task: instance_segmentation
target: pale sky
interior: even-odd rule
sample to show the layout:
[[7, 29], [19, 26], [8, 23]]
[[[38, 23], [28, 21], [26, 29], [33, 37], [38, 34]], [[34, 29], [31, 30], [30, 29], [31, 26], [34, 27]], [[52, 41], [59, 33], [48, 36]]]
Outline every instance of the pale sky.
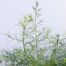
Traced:
[[[5, 48], [10, 48], [16, 46], [16, 42], [10, 42], [7, 37], [2, 34], [5, 33], [9, 32], [10, 34], [10, 32], [13, 33], [19, 31], [18, 27], [15, 25], [18, 24], [18, 21], [23, 15], [31, 13], [32, 9], [32, 7], [34, 4], [35, 0], [0, 0], [0, 49]], [[40, 6], [42, 10], [41, 12], [43, 20], [43, 24], [45, 24], [42, 26], [46, 26], [51, 28], [52, 30], [52, 32], [62, 34], [66, 31], [66, 0], [39, 0]]]

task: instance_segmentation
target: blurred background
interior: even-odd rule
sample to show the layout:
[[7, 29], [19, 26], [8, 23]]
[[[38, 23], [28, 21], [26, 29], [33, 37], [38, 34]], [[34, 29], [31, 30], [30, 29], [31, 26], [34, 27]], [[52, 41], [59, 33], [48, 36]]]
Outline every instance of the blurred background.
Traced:
[[[8, 49], [6, 48], [10, 49], [14, 47], [16, 47], [20, 46], [20, 44], [18, 45], [19, 44], [15, 41], [9, 40], [9, 38], [6, 38], [8, 37], [3, 34], [5, 33], [9, 33], [14, 34], [19, 33], [20, 29], [18, 25], [19, 23], [19, 21], [22, 17], [23, 16], [27, 14], [33, 13], [32, 12], [32, 7], [35, 3], [35, 0], [0, 0], [0, 50], [4, 49]], [[40, 0], [39, 3], [40, 3], [41, 13], [42, 18], [43, 22], [43, 26], [48, 27], [50, 27], [51, 28], [53, 33], [64, 34], [66, 31], [66, 0]]]

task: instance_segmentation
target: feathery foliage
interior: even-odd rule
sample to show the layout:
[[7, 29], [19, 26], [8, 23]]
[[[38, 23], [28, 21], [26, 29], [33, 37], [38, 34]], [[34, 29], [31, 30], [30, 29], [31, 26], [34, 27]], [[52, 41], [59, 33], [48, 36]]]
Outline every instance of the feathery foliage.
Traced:
[[34, 7], [33, 5], [33, 14], [28, 14], [30, 15], [24, 16], [24, 18], [19, 22], [20, 28], [21, 26], [22, 32], [20, 34], [21, 38], [20, 39], [16, 37], [15, 39], [13, 36], [9, 35], [7, 35], [8, 37], [14, 40], [21, 42], [23, 46], [21, 49], [16, 49], [18, 48], [11, 50], [13, 51], [6, 50], [8, 51], [3, 51], [1, 57], [3, 61], [4, 61], [6, 66], [66, 66], [66, 48], [65, 43], [66, 45], [65, 40], [66, 40], [65, 38], [61, 38], [60, 35], [57, 34], [53, 35], [50, 34], [50, 30], [46, 29], [43, 27], [41, 29], [40, 25], [41, 27], [40, 23], [41, 23], [40, 11], [41, 9], [39, 7], [39, 3], [37, 0]]

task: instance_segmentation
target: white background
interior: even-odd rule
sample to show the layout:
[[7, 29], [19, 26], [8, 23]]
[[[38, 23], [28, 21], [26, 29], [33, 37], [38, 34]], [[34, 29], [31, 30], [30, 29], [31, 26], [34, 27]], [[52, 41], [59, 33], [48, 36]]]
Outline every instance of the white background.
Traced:
[[[17, 46], [16, 43], [17, 42], [12, 42], [8, 40], [8, 38], [4, 35], [2, 34], [5, 33], [9, 33], [7, 32], [11, 33], [15, 33], [19, 31], [18, 27], [19, 26], [15, 25], [19, 23], [18, 20], [21, 19], [22, 16], [26, 14], [28, 14], [32, 12], [32, 6], [34, 5], [35, 1], [33, 0], [0, 0], [0, 50], [6, 48], [10, 49], [11, 48], [15, 46]], [[39, 1], [40, 5], [41, 9], [42, 9], [41, 14], [42, 14], [43, 22], [44, 26], [50, 27], [52, 30], [52, 32], [62, 34], [66, 31], [66, 0], [41, 0]]]

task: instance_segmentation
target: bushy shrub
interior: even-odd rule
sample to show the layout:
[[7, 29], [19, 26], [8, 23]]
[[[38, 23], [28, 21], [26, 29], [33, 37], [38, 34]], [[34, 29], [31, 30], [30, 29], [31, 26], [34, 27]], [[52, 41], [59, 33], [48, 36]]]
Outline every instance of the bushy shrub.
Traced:
[[20, 49], [16, 49], [18, 48], [11, 50], [13, 51], [6, 50], [8, 51], [3, 51], [2, 54], [1, 59], [2, 57], [2, 59], [5, 63], [6, 66], [66, 66], [66, 52], [65, 48], [66, 50], [65, 46], [66, 42], [65, 44], [65, 38], [61, 38], [60, 35], [57, 34], [53, 35], [50, 34], [50, 30], [45, 28], [46, 27], [42, 27], [42, 29], [40, 23], [41, 23], [40, 14], [40, 10], [38, 1], [36, 1], [35, 6], [33, 8], [33, 14], [32, 14], [25, 16], [24, 17], [22, 20], [20, 20], [19, 24], [21, 28], [22, 31], [20, 33], [20, 37], [16, 38], [18, 37], [15, 38], [9, 34], [9, 36], [7, 33], [7, 36], [11, 39], [15, 40], [21, 43], [22, 43], [23, 47]]

